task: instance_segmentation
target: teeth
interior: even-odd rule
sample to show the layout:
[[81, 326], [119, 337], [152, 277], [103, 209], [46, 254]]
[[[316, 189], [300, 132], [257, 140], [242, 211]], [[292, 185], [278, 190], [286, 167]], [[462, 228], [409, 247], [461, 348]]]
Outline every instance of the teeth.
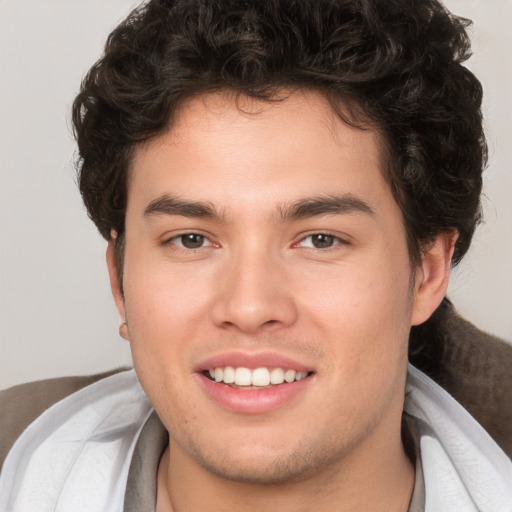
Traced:
[[284, 371], [280, 368], [274, 368], [270, 373], [270, 380], [271, 384], [282, 384], [284, 381]]
[[290, 383], [294, 381], [296, 376], [296, 371], [294, 370], [287, 370], [284, 374], [284, 378], [286, 382]]
[[252, 376], [251, 381], [253, 386], [268, 386], [270, 383], [270, 372], [265, 368], [258, 368], [252, 372]]
[[262, 367], [253, 370], [243, 367], [236, 368], [229, 366], [223, 368], [219, 367], [208, 370], [210, 377], [217, 382], [223, 382], [227, 384], [234, 384], [238, 386], [246, 386], [265, 387], [271, 385], [279, 385], [285, 382], [290, 383], [295, 381], [299, 381], [307, 377], [308, 372], [303, 372], [290, 369], [285, 370], [281, 368], [274, 368], [270, 371], [268, 368]]
[[239, 386], [247, 386], [251, 385], [252, 381], [251, 376], [251, 370], [247, 368], [242, 367], [238, 367], [235, 371], [235, 384]]
[[223, 377], [223, 382], [228, 384], [236, 382], [235, 381], [235, 369], [229, 366], [224, 368]]

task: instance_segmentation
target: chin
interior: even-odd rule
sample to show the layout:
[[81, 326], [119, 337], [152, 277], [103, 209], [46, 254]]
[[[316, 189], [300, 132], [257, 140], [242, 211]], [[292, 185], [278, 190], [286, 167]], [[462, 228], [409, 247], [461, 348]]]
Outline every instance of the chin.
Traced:
[[209, 464], [209, 461], [200, 461], [201, 466], [212, 474], [219, 478], [240, 483], [256, 485], [276, 485], [296, 482], [304, 480], [310, 477], [310, 475], [315, 473], [310, 464], [303, 462], [301, 455], [294, 456], [287, 459], [278, 459], [271, 462], [250, 463], [243, 461], [233, 464], [220, 463], [217, 461], [213, 464]]
[[222, 457], [216, 453], [210, 452], [206, 454], [195, 451], [191, 455], [202, 468], [219, 478], [235, 482], [256, 485], [276, 485], [304, 481], [324, 471], [340, 458], [340, 454], [327, 446], [300, 446], [287, 450], [288, 453], [276, 453], [275, 451], [262, 449], [259, 453], [256, 447], [248, 442], [249, 451], [244, 449], [222, 453]]

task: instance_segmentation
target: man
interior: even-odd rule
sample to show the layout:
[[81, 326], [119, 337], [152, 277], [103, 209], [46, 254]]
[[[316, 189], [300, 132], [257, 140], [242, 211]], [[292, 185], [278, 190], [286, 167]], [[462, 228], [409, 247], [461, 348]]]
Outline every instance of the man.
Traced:
[[[159, 1], [143, 4], [111, 34], [103, 58], [91, 69], [74, 104], [73, 117], [80, 154], [80, 188], [89, 214], [108, 243], [107, 259], [113, 294], [121, 319], [120, 334], [130, 342], [135, 370], [84, 380], [30, 386], [4, 395], [5, 410], [18, 406], [21, 393], [33, 395], [29, 418], [5, 424], [7, 455], [0, 479], [0, 510], [123, 510], [194, 511], [253, 510], [392, 511], [512, 510], [512, 465], [502, 449], [450, 395], [408, 363], [408, 357], [462, 399], [505, 450], [511, 447], [504, 406], [510, 402], [509, 347], [481, 334], [456, 317], [445, 296], [451, 262], [458, 263], [468, 249], [479, 215], [479, 199], [486, 149], [480, 114], [481, 86], [461, 63], [470, 55], [464, 21], [450, 15], [436, 1]], [[479, 364], [490, 351], [497, 358], [490, 377]]]

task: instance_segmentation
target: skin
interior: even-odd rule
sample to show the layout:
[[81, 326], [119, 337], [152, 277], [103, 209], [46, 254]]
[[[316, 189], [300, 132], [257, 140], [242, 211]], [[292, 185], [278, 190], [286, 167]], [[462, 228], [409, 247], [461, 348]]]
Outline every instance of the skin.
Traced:
[[[135, 369], [145, 391], [170, 434], [170, 444], [161, 461], [158, 478], [158, 511], [216, 510], [260, 511], [345, 510], [406, 511], [412, 494], [414, 470], [403, 449], [400, 432], [407, 364], [407, 343], [410, 326], [425, 321], [444, 297], [455, 236], [452, 232], [439, 236], [425, 253], [420, 268], [411, 269], [401, 212], [381, 171], [383, 165], [378, 132], [357, 130], [341, 122], [320, 92], [296, 91], [283, 101], [271, 104], [222, 92], [188, 100], [168, 131], [135, 151], [130, 171], [122, 295], [115, 266], [112, 240], [106, 253], [113, 293], [122, 320], [127, 322], [121, 333], [130, 341]], [[227, 351], [255, 354], [264, 351], [289, 357], [313, 370], [301, 393], [278, 408], [259, 414], [244, 414], [223, 408], [204, 391], [196, 370], [199, 362]], [[293, 217], [291, 204], [334, 196], [357, 201], [358, 207]], [[182, 201], [207, 203], [216, 215], [193, 217], [158, 208], [157, 200], [170, 196]], [[183, 233], [204, 235], [204, 243], [194, 250], [183, 246]]]

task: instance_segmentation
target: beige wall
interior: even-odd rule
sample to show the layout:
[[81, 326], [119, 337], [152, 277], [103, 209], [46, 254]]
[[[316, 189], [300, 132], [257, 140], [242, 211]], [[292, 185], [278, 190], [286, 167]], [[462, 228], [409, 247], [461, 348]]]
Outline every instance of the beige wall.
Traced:
[[[24, 381], [54, 376], [95, 372], [129, 362], [127, 345], [117, 335], [117, 317], [110, 298], [104, 260], [105, 245], [84, 213], [75, 184], [72, 164], [74, 148], [68, 121], [69, 108], [83, 74], [99, 55], [104, 39], [112, 27], [136, 2], [128, 0], [0, 0], [0, 388]], [[481, 327], [511, 340], [512, 336], [512, 175], [509, 169], [512, 158], [512, 102], [509, 91], [512, 78], [509, 50], [512, 46], [512, 3], [508, 0], [448, 0], [447, 4], [453, 11], [475, 19], [474, 37], [476, 54], [469, 64], [482, 78], [487, 96], [485, 106], [490, 147], [490, 165], [486, 174], [485, 225], [479, 230], [475, 244], [467, 260], [454, 275], [450, 295], [461, 311]]]

